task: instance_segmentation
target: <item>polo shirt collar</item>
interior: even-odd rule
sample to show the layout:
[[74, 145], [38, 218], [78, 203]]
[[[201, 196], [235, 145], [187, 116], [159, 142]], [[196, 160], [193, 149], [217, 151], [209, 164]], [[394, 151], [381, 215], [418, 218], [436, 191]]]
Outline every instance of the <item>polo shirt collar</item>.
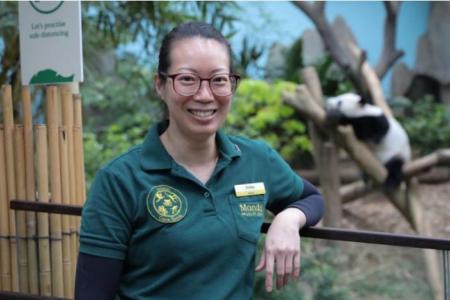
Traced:
[[[172, 169], [173, 159], [165, 149], [160, 139], [160, 136], [167, 128], [170, 122], [164, 121], [153, 126], [149, 131], [143, 143], [141, 155], [141, 164], [144, 170], [151, 170]], [[216, 137], [218, 144], [220, 154], [226, 159], [229, 160], [241, 156], [241, 151], [237, 145], [231, 142], [228, 136], [221, 130], [217, 132]]]
[[168, 125], [168, 121], [163, 121], [153, 126], [149, 131], [144, 141], [142, 146], [141, 159], [141, 164], [144, 170], [151, 170], [170, 169], [172, 165], [173, 160], [164, 147], [160, 139], [160, 135], [167, 129]]
[[216, 135], [216, 141], [217, 139], [220, 154], [225, 158], [232, 159], [241, 156], [241, 151], [237, 144], [232, 143], [229, 138], [222, 130], [219, 130]]

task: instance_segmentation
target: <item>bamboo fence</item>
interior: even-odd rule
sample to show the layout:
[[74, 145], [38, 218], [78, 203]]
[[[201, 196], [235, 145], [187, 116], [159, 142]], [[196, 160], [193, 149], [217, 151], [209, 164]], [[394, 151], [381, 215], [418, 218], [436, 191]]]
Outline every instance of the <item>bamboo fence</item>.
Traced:
[[45, 91], [45, 100], [41, 109], [45, 108], [44, 124], [33, 124], [33, 108], [36, 112], [39, 107], [34, 107], [29, 87], [21, 87], [21, 101], [13, 101], [11, 85], [3, 85], [1, 91], [0, 109], [3, 117], [0, 127], [0, 290], [27, 293], [37, 295], [69, 298], [73, 298], [76, 261], [79, 247], [78, 243], [80, 221], [79, 217], [56, 214], [27, 212], [10, 209], [10, 201], [17, 200], [48, 202], [62, 204], [83, 205], [86, 196], [85, 187], [81, 103], [80, 95], [73, 94], [70, 86], [46, 86]]
[[[31, 97], [28, 87], [22, 87], [22, 113], [24, 133], [24, 141], [25, 153], [26, 197], [26, 201], [36, 201], [35, 174], [33, 152], [33, 135], [32, 114]], [[29, 268], [28, 278], [29, 284], [29, 290], [31, 294], [39, 294], [38, 275], [37, 244], [34, 238], [36, 235], [36, 214], [33, 212], [26, 212], [26, 223], [27, 249], [27, 253]]]

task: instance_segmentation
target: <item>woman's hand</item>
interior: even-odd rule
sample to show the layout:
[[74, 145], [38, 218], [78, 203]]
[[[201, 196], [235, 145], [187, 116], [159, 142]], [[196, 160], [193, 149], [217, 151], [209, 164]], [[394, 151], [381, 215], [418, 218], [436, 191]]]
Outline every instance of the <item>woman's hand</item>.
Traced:
[[306, 222], [306, 216], [302, 211], [296, 208], [287, 208], [275, 216], [266, 236], [265, 244], [258, 264], [255, 270], [260, 271], [265, 270], [265, 286], [267, 292], [271, 292], [273, 285], [273, 275], [275, 269], [276, 275], [276, 285], [278, 289], [287, 284], [289, 277], [298, 278], [300, 273], [300, 239], [299, 230], [303, 227]]

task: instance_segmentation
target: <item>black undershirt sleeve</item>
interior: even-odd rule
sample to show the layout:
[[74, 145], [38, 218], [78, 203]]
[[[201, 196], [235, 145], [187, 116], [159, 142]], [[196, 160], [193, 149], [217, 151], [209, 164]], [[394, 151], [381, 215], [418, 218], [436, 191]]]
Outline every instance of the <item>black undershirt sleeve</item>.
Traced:
[[75, 300], [113, 300], [118, 287], [122, 272], [123, 264], [122, 260], [108, 258], [90, 255], [88, 254], [80, 253], [78, 259], [75, 286]]
[[304, 186], [302, 194], [299, 200], [290, 204], [288, 207], [294, 207], [299, 209], [305, 214], [306, 218], [306, 222], [305, 227], [314, 225], [318, 223], [322, 217], [324, 212], [324, 200], [322, 196], [318, 191], [317, 188], [308, 181], [303, 179]]

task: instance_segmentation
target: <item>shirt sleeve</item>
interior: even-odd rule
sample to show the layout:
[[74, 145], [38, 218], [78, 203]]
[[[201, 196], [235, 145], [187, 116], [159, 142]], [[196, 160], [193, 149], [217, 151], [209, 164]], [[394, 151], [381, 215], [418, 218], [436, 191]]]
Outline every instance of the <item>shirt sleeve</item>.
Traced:
[[270, 211], [276, 214], [288, 207], [295, 207], [303, 211], [306, 217], [306, 226], [314, 225], [320, 220], [323, 214], [323, 198], [313, 185], [299, 176], [276, 151], [269, 147], [269, 152], [268, 157], [269, 161], [267, 170], [269, 178], [268, 193], [269, 197], [267, 207]]
[[75, 300], [84, 300], [88, 299], [103, 300], [109, 300], [114, 299], [114, 296], [119, 285], [123, 267], [123, 260], [107, 258], [80, 253], [77, 262], [77, 267], [75, 283]]
[[293, 207], [300, 209], [306, 216], [306, 220], [305, 227], [314, 225], [318, 223], [322, 217], [324, 212], [324, 199], [315, 186], [308, 181], [303, 178], [304, 187], [303, 192], [299, 199], [288, 206]]
[[80, 235], [80, 252], [93, 255], [117, 259], [124, 259], [127, 251], [127, 246], [132, 228], [133, 218], [132, 198], [121, 180], [103, 168], [96, 175], [87, 200], [83, 208]]

